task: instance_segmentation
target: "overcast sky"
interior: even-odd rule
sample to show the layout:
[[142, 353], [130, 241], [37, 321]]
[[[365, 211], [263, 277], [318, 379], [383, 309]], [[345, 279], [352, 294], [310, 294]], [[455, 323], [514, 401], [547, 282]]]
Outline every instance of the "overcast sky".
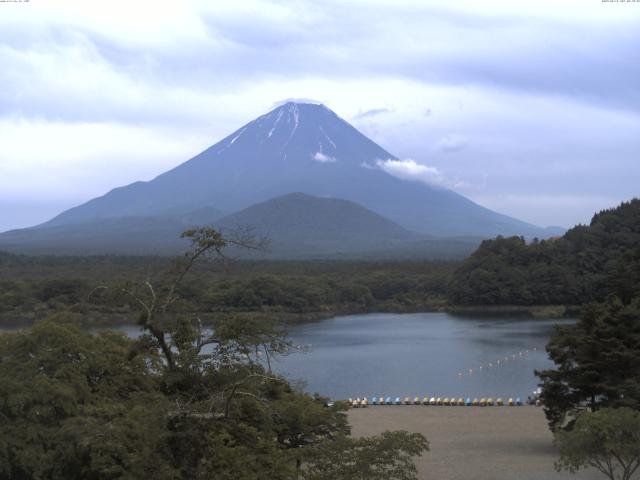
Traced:
[[604, 2], [600, 0], [468, 1], [444, 2], [385, 0], [184, 2], [31, 0], [27, 3], [0, 2], [0, 231], [34, 224], [120, 185], [150, 178], [186, 160], [286, 98], [309, 97], [322, 102], [404, 162], [402, 175], [428, 175], [427, 181], [445, 185], [487, 207], [537, 224], [569, 226], [590, 220], [593, 213], [640, 194], [640, 2]]

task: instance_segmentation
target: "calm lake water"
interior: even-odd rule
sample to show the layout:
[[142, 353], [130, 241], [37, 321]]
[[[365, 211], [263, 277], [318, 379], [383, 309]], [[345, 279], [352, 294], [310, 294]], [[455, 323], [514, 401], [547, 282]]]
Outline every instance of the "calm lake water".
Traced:
[[[335, 399], [351, 397], [393, 396], [478, 397], [485, 396], [526, 398], [538, 385], [533, 370], [552, 366], [544, 349], [555, 324], [573, 324], [574, 320], [460, 316], [443, 313], [422, 313], [418, 314], [373, 314], [344, 316], [292, 326], [289, 334], [294, 343], [308, 347], [306, 353], [294, 353], [273, 361], [273, 368], [294, 381], [303, 380], [309, 393], [317, 392]], [[139, 335], [138, 326], [125, 326], [117, 328], [132, 337]]]
[[282, 359], [273, 367], [291, 379], [304, 379], [309, 392], [319, 392], [332, 398], [398, 396], [472, 397], [476, 396], [527, 397], [537, 388], [538, 381], [533, 372], [554, 365], [548, 359], [544, 349], [555, 324], [572, 324], [575, 320], [455, 316], [444, 313], [423, 313], [419, 314], [374, 314], [345, 316], [297, 326], [291, 332], [292, 339], [297, 343], [310, 346], [309, 353], [295, 354]]

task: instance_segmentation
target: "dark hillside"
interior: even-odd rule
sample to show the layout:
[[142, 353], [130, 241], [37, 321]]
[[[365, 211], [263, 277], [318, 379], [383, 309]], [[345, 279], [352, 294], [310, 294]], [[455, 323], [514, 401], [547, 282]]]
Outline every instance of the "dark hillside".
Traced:
[[634, 199], [615, 208], [602, 211], [596, 214], [588, 226], [578, 225], [559, 238], [532, 242], [527, 244], [522, 237], [499, 238], [484, 241], [475, 253], [464, 262], [456, 271], [450, 285], [449, 298], [451, 302], [462, 305], [495, 305], [506, 304], [521, 305], [566, 304], [579, 305], [587, 302], [603, 300], [608, 294], [615, 294], [624, 300], [640, 293], [640, 199]]

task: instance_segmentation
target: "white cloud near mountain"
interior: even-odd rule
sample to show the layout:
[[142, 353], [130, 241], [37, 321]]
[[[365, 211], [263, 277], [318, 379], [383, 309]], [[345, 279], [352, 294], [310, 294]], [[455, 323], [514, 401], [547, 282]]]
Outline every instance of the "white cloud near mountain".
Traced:
[[387, 173], [395, 177], [405, 180], [422, 182], [429, 185], [444, 186], [446, 182], [443, 174], [438, 168], [417, 163], [415, 160], [411, 159], [393, 160], [395, 159], [389, 159], [385, 160], [377, 160], [376, 163], [378, 167]]
[[334, 163], [338, 160], [334, 157], [332, 157], [322, 153], [323, 152], [317, 152], [313, 155], [312, 159], [318, 162], [323, 163]]

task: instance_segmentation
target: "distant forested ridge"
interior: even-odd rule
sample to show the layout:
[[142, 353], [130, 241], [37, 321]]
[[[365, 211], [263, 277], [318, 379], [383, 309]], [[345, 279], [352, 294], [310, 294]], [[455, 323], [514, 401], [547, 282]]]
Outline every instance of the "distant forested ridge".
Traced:
[[624, 301], [640, 294], [640, 199], [634, 199], [618, 206], [595, 214], [590, 224], [576, 226], [561, 237], [547, 240], [533, 241], [527, 244], [522, 237], [501, 237], [483, 242], [476, 252], [457, 268], [449, 285], [449, 302], [460, 305], [547, 305], [551, 304], [578, 305], [594, 301], [600, 301], [610, 295], [616, 295]]
[[[208, 316], [224, 313], [258, 312], [280, 318], [311, 319], [326, 317], [334, 314], [379, 311], [399, 312], [433, 310], [445, 306], [447, 285], [457, 262], [414, 261], [410, 262], [299, 261], [237, 261], [227, 264], [203, 263], [193, 270], [192, 275], [181, 287], [181, 293], [190, 304], [185, 306], [186, 311], [200, 310], [205, 322]], [[105, 299], [91, 293], [100, 285], [116, 288], [130, 280], [141, 281], [154, 278], [171, 267], [173, 259], [164, 257], [104, 256], [82, 256], [70, 257], [14, 255], [0, 252], [0, 324], [31, 323], [60, 311], [80, 312], [87, 324], [110, 324], [127, 322], [135, 306], [114, 305]]]

